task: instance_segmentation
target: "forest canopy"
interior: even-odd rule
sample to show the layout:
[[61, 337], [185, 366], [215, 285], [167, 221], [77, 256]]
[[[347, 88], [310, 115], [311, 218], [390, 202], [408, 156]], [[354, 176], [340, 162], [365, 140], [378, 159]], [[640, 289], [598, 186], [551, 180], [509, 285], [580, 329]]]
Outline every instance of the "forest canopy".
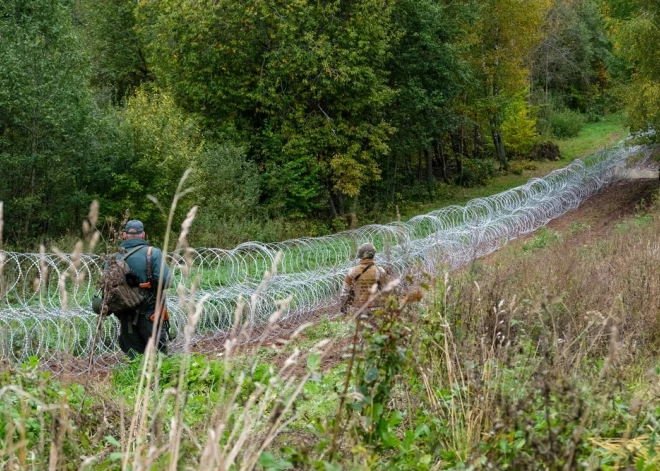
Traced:
[[92, 200], [100, 200], [103, 230], [129, 216], [143, 219], [157, 241], [167, 220], [150, 194], [167, 207], [184, 170], [192, 167], [191, 188], [177, 216], [180, 220], [192, 203], [201, 207], [191, 238], [197, 245], [230, 246], [246, 239], [274, 240], [292, 236], [321, 234], [376, 220], [404, 200], [431, 200], [442, 185], [479, 185], [498, 172], [506, 172], [516, 160], [538, 158], [539, 144], [576, 134], [586, 121], [598, 121], [608, 113], [624, 111], [633, 132], [660, 127], [660, 6], [649, 0], [144, 0], [4, 0], [0, 7], [0, 199], [4, 203], [5, 237], [10, 244], [23, 247], [76, 234]]

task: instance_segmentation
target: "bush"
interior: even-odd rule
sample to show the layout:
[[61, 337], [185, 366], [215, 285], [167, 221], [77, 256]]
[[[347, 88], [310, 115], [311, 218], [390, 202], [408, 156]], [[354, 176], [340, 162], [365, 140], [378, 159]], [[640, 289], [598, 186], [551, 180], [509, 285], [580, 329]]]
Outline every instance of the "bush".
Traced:
[[531, 150], [527, 155], [528, 160], [540, 161], [545, 160], [555, 161], [560, 160], [562, 156], [559, 147], [554, 143], [550, 141], [536, 143]]
[[565, 110], [560, 112], [555, 113], [550, 116], [550, 123], [553, 135], [558, 138], [569, 138], [577, 136], [584, 126], [587, 119], [581, 114], [577, 112], [569, 110]]
[[529, 170], [536, 170], [537, 166], [534, 162], [527, 160], [521, 161], [515, 161], [511, 162], [510, 168], [510, 172], [516, 175], [522, 175], [524, 171]]
[[466, 187], [471, 187], [485, 185], [496, 173], [496, 163], [492, 160], [468, 159], [463, 161], [463, 172], [455, 178], [456, 184]]
[[504, 121], [502, 125], [502, 136], [507, 154], [511, 156], [523, 156], [528, 153], [539, 138], [536, 128], [536, 119], [530, 115], [526, 94], [520, 94], [516, 98], [507, 108]]

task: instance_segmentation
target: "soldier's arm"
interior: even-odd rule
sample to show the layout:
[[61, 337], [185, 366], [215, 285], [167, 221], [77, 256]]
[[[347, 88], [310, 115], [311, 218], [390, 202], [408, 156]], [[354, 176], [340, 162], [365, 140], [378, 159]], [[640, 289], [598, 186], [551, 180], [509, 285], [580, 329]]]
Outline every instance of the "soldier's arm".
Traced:
[[[158, 285], [160, 277], [162, 258], [163, 257], [162, 250], [154, 248], [152, 254], [152, 267], [153, 285], [155, 289]], [[170, 287], [172, 279], [171, 272], [167, 264], [165, 264], [163, 274], [163, 290], [164, 290]]]
[[342, 290], [340, 296], [340, 302], [342, 306], [346, 303], [350, 296], [353, 286], [354, 281], [352, 277], [350, 272], [346, 276], [343, 283]]

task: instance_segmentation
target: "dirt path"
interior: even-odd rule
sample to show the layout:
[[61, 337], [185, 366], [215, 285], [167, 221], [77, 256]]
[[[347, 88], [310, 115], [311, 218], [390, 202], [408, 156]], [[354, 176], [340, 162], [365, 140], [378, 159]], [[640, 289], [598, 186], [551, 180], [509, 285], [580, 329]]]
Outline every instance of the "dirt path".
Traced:
[[[578, 208], [548, 223], [547, 228], [562, 235], [565, 244], [578, 245], [585, 245], [593, 243], [611, 231], [624, 220], [642, 211], [652, 202], [653, 198], [660, 190], [660, 179], [634, 179], [621, 181], [606, 188], [589, 199]], [[533, 233], [509, 243], [513, 245], [520, 244], [534, 237], [536, 233]]]

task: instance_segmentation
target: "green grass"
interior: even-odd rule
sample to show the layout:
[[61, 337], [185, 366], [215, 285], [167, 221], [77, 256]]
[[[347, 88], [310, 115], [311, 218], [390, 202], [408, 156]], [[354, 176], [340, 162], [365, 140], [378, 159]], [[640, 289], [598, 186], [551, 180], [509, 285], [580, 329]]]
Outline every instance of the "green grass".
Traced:
[[622, 115], [610, 115], [599, 122], [589, 123], [581, 130], [577, 137], [555, 141], [561, 150], [564, 159], [569, 160], [586, 156], [598, 150], [615, 144], [628, 133], [628, 128], [624, 124]]
[[590, 229], [590, 224], [587, 223], [587, 222], [573, 221], [570, 227], [570, 232], [572, 233], [576, 233], [586, 231]]
[[[174, 425], [183, 424], [179, 468], [202, 469], [198, 462], [202, 447], [219, 424], [230, 427], [248, 417], [254, 422], [243, 450], [260, 443], [287, 396], [271, 400], [264, 394], [251, 409], [249, 405], [259, 388], [272, 384], [283, 387], [289, 379], [277, 373], [285, 358], [298, 349], [297, 371], [310, 374], [287, 417], [292, 420], [267, 448], [258, 470], [302, 469], [409, 470], [448, 469], [558, 469], [568, 452], [575, 453], [575, 463], [587, 463], [583, 469], [658, 469], [660, 429], [657, 420], [660, 402], [657, 330], [653, 309], [658, 300], [657, 260], [651, 246], [660, 224], [656, 206], [626, 219], [633, 237], [621, 236], [617, 229], [586, 248], [564, 246], [558, 234], [543, 227], [530, 241], [524, 258], [519, 251], [490, 262], [480, 261], [481, 269], [457, 274], [429, 286], [422, 303], [376, 315], [360, 332], [360, 352], [353, 367], [340, 424], [339, 454], [333, 467], [318, 465], [333, 440], [335, 419], [346, 382], [348, 363], [340, 348], [347, 340], [332, 348], [331, 361], [322, 361], [317, 345], [322, 339], [350, 339], [355, 325], [347, 318], [325, 319], [303, 331], [294, 341], [256, 348], [241, 344], [232, 361], [223, 354], [163, 356], [157, 384], [141, 390], [137, 387], [142, 371], [140, 360], [126, 361], [101, 383], [70, 384], [39, 372], [34, 358], [22, 369], [0, 371], [0, 384], [15, 385], [55, 410], [8, 389], [0, 399], [0, 469], [5, 458], [25, 453], [26, 468], [45, 469], [61, 423], [67, 430], [59, 450], [62, 462], [79, 464], [82, 456], [95, 456], [96, 462], [81, 469], [116, 469], [128, 442], [125, 430], [140, 394], [152, 394], [146, 403], [150, 423], [144, 435], [155, 450], [172, 442]], [[152, 469], [165, 469], [170, 455], [163, 452]], [[212, 440], [232, 444], [228, 429]], [[571, 233], [589, 229], [582, 220], [570, 228]], [[175, 399], [183, 399], [181, 417], [176, 416]], [[367, 394], [377, 408], [362, 407]], [[396, 345], [387, 340], [398, 334]], [[219, 414], [228, 403], [228, 415]], [[376, 380], [368, 373], [377, 368]]]
[[523, 251], [528, 251], [538, 249], [544, 249], [560, 241], [561, 238], [560, 235], [544, 226], [536, 231], [536, 235], [530, 240], [525, 242], [522, 247]]

